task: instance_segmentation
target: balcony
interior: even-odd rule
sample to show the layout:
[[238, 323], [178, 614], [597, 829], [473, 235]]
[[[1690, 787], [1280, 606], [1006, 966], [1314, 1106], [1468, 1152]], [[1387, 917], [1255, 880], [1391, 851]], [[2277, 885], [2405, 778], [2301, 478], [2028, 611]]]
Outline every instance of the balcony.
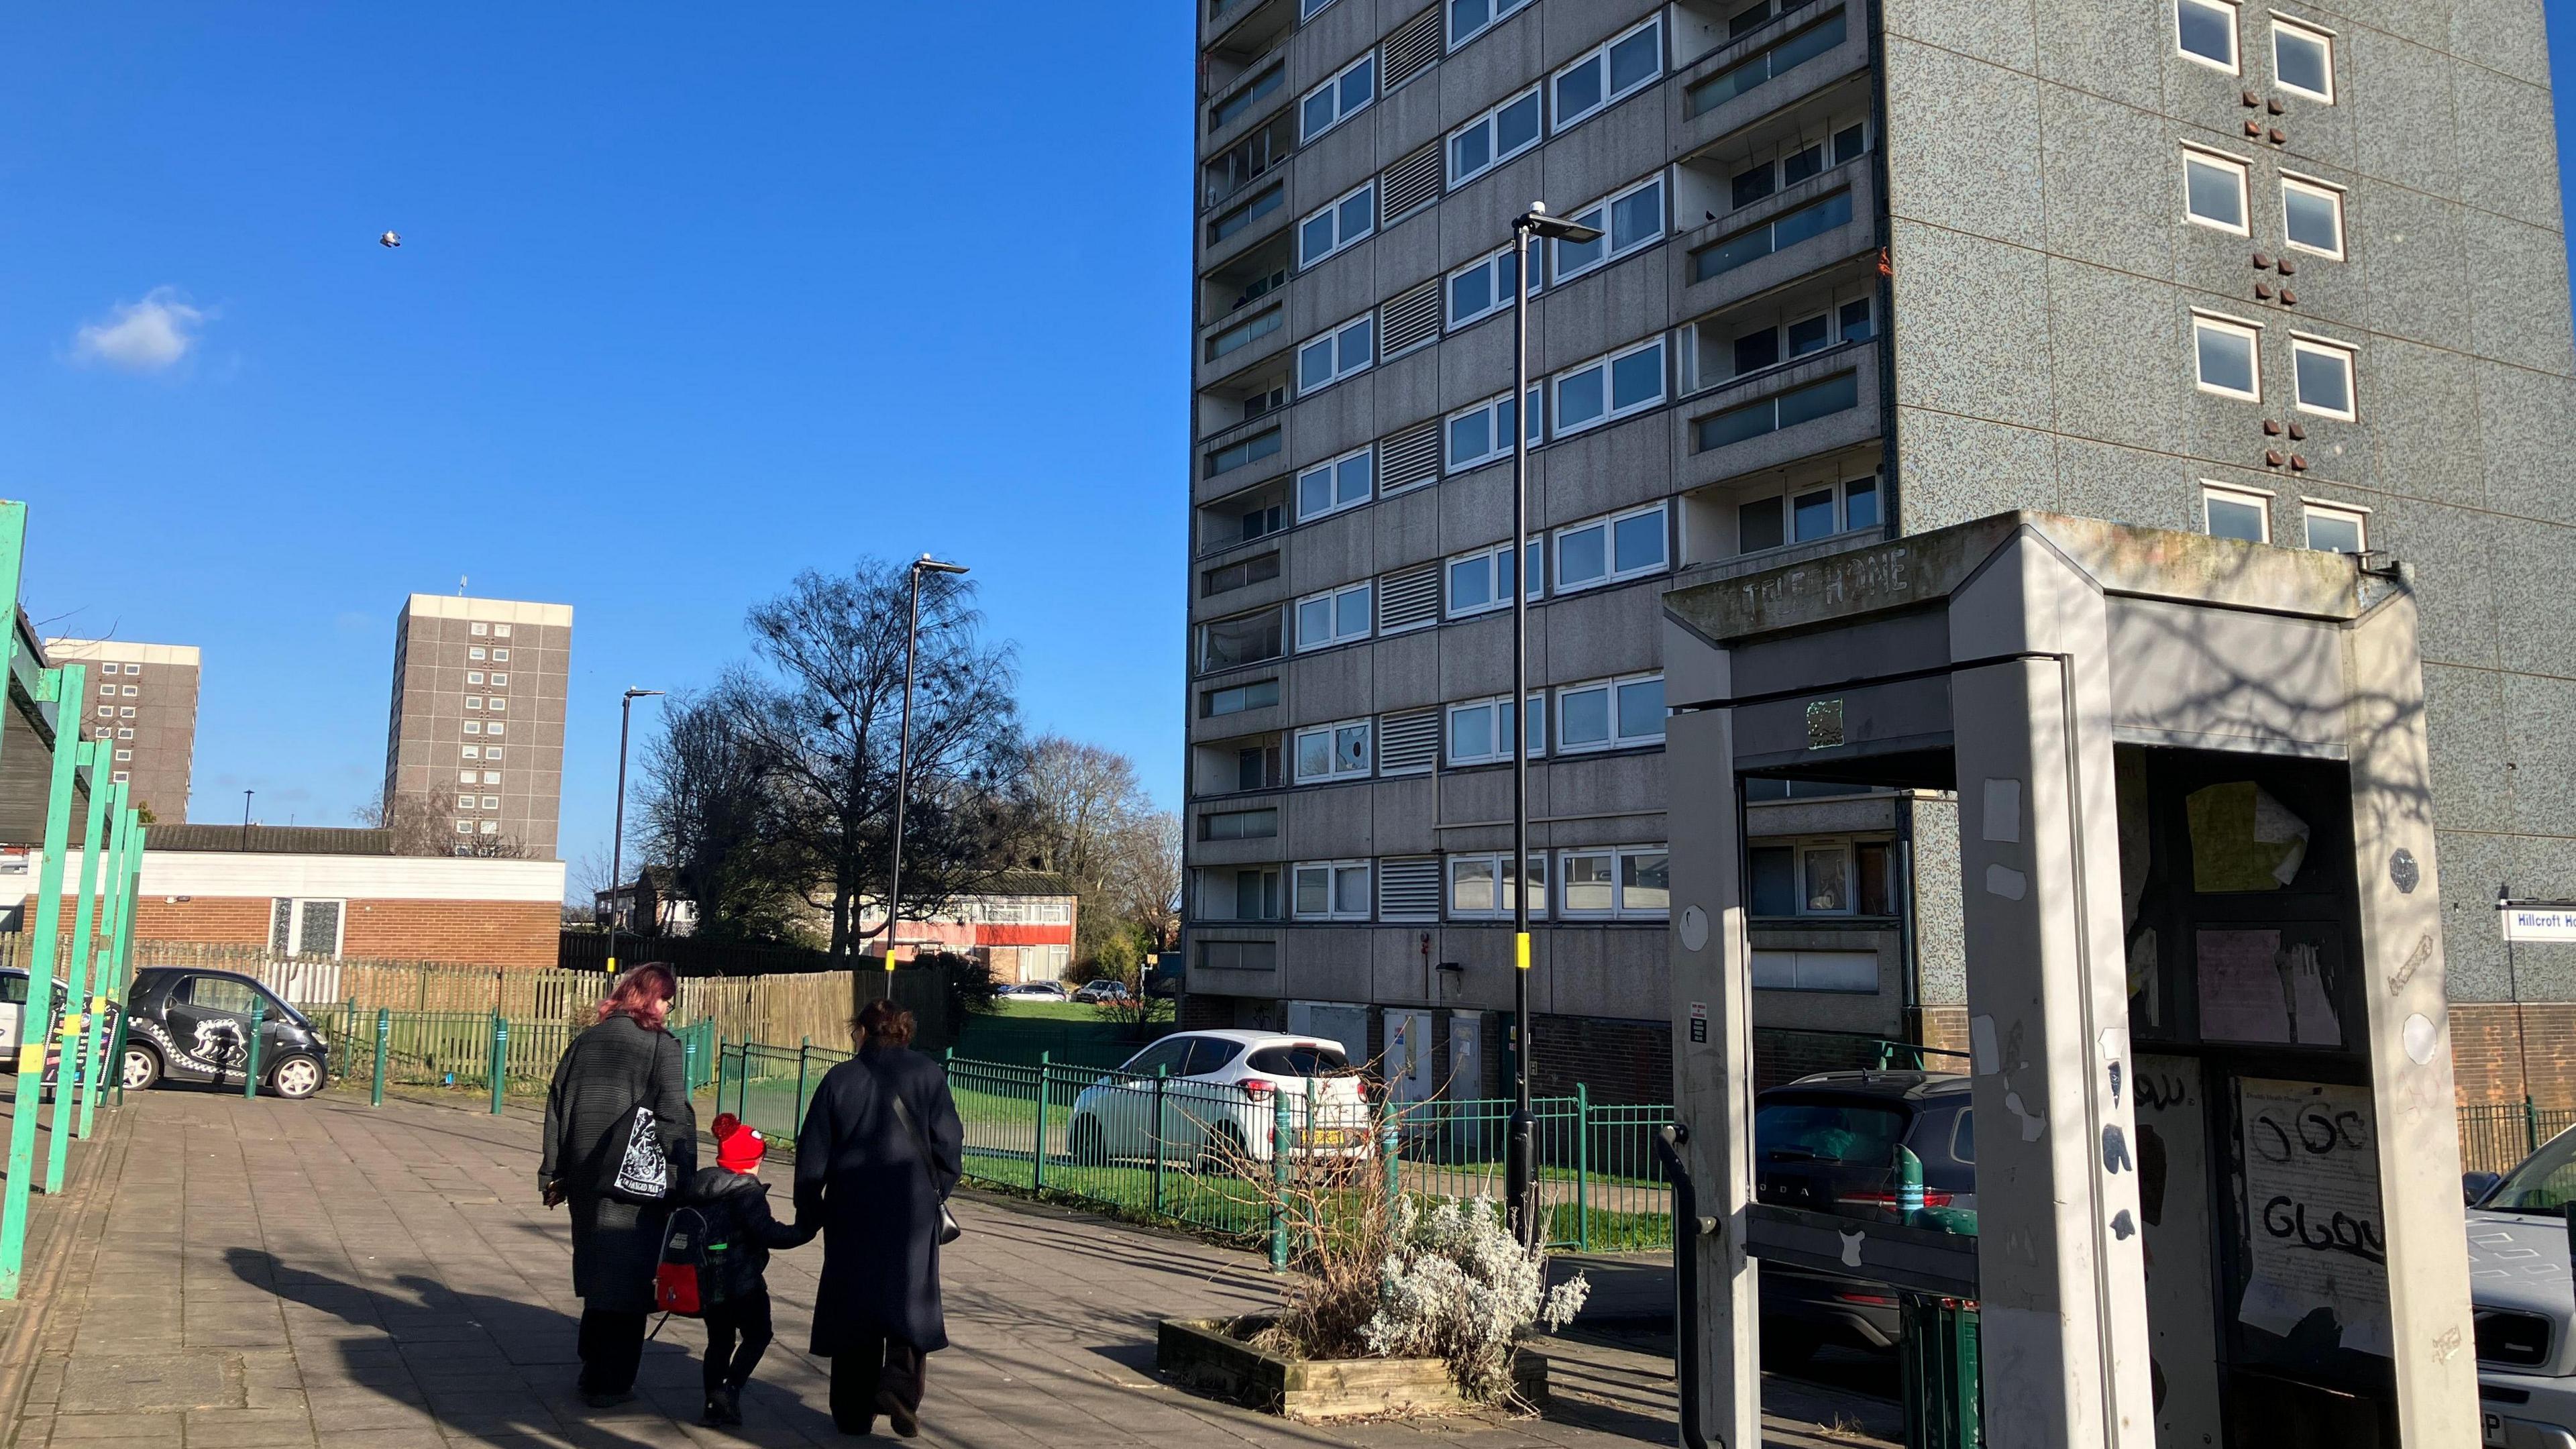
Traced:
[[1699, 487], [1865, 442], [1881, 436], [1881, 338], [1832, 346], [1789, 363], [1687, 397], [1673, 413], [1675, 455], [1683, 460], [1674, 480], [1678, 490]]
[[1747, 33], [1682, 70], [1673, 81], [1682, 94], [1685, 151], [1695, 150], [1737, 132], [1770, 113], [1793, 104], [1851, 74], [1867, 69], [1870, 29], [1855, 0], [1838, 0], [1830, 5], [1805, 5]]

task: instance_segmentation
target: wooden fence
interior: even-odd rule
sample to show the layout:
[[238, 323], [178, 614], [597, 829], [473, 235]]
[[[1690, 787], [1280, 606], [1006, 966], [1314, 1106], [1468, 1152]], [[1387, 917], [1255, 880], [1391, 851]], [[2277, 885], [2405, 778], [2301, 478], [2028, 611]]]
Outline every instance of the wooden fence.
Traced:
[[859, 973], [843, 970], [782, 975], [683, 978], [675, 1017], [688, 1022], [710, 1020], [725, 1040], [794, 1043], [804, 1040], [838, 1051], [847, 1050]]
[[581, 1018], [604, 995], [607, 978], [599, 972], [485, 968], [437, 962], [347, 959], [290, 955], [249, 946], [143, 941], [134, 945], [135, 966], [228, 970], [260, 979], [298, 1006], [338, 1005], [411, 1012], [498, 1012], [516, 1021], [571, 1021]]

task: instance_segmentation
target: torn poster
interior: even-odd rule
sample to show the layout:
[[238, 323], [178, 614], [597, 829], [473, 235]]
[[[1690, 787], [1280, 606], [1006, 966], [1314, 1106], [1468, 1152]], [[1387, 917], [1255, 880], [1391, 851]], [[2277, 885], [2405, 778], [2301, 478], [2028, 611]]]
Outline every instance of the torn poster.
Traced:
[[2311, 833], [2308, 824], [2252, 781], [2239, 781], [2208, 786], [2189, 795], [2186, 802], [2194, 891], [2205, 894], [2274, 891], [2291, 884], [2303, 863]]
[[2194, 935], [2202, 1035], [2205, 1040], [2340, 1046], [2344, 1036], [2317, 946], [2300, 941], [2284, 946], [2278, 929], [2204, 929]]
[[2239, 1102], [2249, 1243], [2248, 1281], [2238, 1314], [2246, 1324], [2286, 1338], [2324, 1312], [2340, 1347], [2381, 1354], [2390, 1352], [2385, 1232], [2376, 1137], [2369, 1093], [2365, 1088], [2248, 1078], [2241, 1082]]

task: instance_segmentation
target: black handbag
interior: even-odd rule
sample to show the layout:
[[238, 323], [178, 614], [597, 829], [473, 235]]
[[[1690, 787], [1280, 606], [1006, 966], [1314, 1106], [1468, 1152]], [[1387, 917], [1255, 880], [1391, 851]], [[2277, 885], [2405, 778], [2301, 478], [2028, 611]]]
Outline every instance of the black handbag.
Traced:
[[894, 1112], [912, 1141], [920, 1158], [925, 1176], [931, 1180], [940, 1218], [935, 1241], [942, 1245], [950, 1243], [962, 1236], [962, 1228], [949, 1209], [945, 1197], [937, 1192], [932, 1156], [924, 1133], [900, 1094], [889, 1087], [880, 1076], [876, 1078], [879, 1089], [890, 1095]]
[[644, 1089], [646, 1094], [621, 1121], [611, 1128], [602, 1146], [600, 1193], [605, 1196], [629, 1204], [654, 1205], [667, 1201], [674, 1193], [672, 1164], [660, 1133], [660, 1115], [647, 1102], [658, 1079], [658, 1049]]

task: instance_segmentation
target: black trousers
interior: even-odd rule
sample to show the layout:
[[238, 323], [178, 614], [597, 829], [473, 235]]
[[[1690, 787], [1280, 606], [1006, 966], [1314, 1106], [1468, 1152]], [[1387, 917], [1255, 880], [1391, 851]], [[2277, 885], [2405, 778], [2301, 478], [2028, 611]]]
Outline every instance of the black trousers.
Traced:
[[922, 1351], [902, 1341], [878, 1337], [853, 1337], [831, 1359], [830, 1404], [836, 1428], [845, 1433], [863, 1434], [871, 1431], [877, 1412], [877, 1397], [881, 1391], [892, 1395], [906, 1408], [918, 1414], [925, 1384], [926, 1360]]
[[744, 1297], [708, 1309], [704, 1316], [708, 1345], [703, 1371], [703, 1384], [710, 1393], [720, 1388], [740, 1389], [750, 1380], [773, 1337], [771, 1301], [764, 1288]]
[[649, 1315], [641, 1312], [621, 1312], [584, 1308], [579, 1324], [577, 1351], [582, 1364], [579, 1386], [583, 1393], [622, 1393], [632, 1389], [637, 1374]]

